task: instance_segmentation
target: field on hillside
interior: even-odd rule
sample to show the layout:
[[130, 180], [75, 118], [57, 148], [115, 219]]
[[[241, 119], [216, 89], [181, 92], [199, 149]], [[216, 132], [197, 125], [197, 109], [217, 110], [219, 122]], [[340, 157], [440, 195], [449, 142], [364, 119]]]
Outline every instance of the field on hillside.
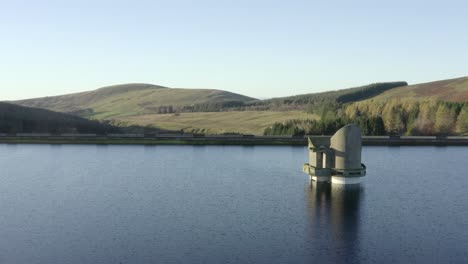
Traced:
[[234, 111], [232, 112], [203, 112], [191, 113], [169, 114], [154, 114], [134, 116], [119, 117], [114, 120], [130, 125], [140, 125], [144, 126], [149, 125], [171, 130], [182, 130], [190, 132], [197, 132], [210, 134], [235, 132], [240, 133], [262, 135], [265, 128], [270, 126], [276, 122], [283, 122], [292, 119], [318, 119], [317, 115], [307, 113], [299, 111], [280, 112], [268, 111]]

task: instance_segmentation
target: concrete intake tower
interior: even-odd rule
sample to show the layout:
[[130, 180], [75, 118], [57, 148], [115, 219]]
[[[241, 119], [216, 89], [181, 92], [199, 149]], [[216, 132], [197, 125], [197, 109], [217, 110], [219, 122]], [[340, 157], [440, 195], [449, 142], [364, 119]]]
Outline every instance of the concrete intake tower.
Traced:
[[366, 174], [366, 169], [365, 165], [361, 163], [361, 131], [358, 125], [354, 124], [350, 124], [345, 126], [336, 132], [331, 138], [327, 136], [313, 136], [308, 138], [309, 159], [309, 163], [304, 164], [303, 171], [309, 174], [312, 180], [319, 181], [326, 181], [341, 184], [353, 184], [360, 183], [362, 179]]

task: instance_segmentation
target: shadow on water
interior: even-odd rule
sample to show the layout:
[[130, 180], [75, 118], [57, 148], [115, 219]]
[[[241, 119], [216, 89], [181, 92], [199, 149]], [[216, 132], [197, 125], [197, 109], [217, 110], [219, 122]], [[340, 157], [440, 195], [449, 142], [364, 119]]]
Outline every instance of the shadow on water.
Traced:
[[308, 197], [309, 237], [313, 260], [320, 262], [333, 263], [359, 263], [361, 254], [360, 241], [360, 220], [361, 210], [360, 205], [364, 194], [363, 187], [359, 185], [333, 185], [329, 183], [311, 181], [307, 193]]

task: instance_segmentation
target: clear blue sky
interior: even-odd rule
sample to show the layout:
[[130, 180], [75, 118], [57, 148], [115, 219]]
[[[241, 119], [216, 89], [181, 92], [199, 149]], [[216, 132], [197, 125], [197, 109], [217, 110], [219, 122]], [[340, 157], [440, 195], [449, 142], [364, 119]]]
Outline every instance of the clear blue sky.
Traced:
[[25, 1], [0, 0], [0, 100], [17, 99], [61, 94], [89, 90], [108, 85], [132, 82], [145, 82], [173, 87], [221, 89], [257, 97], [273, 97], [337, 89], [383, 81], [403, 80], [415, 83], [468, 75], [468, 3], [464, 1], [324, 1], [224, 0], [196, 1], [100, 1], [96, 0], [52, 1], [31, 0]]

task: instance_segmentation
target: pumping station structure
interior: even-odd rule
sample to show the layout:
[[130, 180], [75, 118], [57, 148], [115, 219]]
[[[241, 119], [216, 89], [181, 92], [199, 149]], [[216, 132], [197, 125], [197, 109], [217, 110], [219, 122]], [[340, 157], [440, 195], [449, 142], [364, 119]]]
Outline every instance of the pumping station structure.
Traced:
[[354, 124], [350, 124], [343, 127], [336, 132], [332, 137], [324, 136], [313, 136], [308, 138], [309, 163], [304, 164], [303, 171], [309, 174], [311, 179], [318, 182], [328, 182], [340, 184], [356, 184], [361, 182], [366, 173], [366, 166], [361, 161], [361, 151], [362, 147], [361, 140], [361, 131], [358, 125]]

